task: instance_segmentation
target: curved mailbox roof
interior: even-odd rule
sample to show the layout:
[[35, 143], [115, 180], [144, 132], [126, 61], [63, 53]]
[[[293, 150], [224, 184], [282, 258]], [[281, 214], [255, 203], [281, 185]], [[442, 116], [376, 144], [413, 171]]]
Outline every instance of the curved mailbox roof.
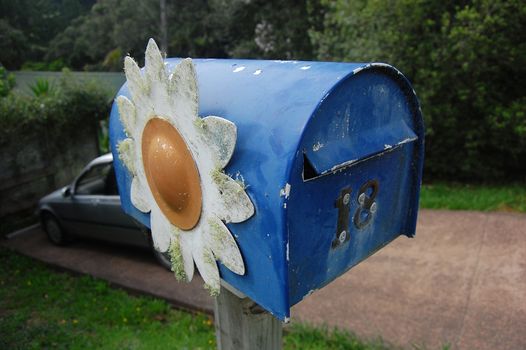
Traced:
[[[234, 154], [225, 171], [235, 177], [242, 177], [248, 186], [247, 192], [255, 206], [255, 215], [244, 223], [227, 224], [238, 243], [245, 262], [246, 275], [238, 276], [221, 266], [221, 275], [224, 280], [282, 319], [288, 318], [291, 304], [302, 298], [298, 295], [289, 295], [289, 240], [287, 216], [285, 203], [289, 196], [291, 179], [297, 169], [298, 160], [306, 156], [317, 175], [330, 172], [332, 167], [355, 155], [372, 155], [378, 152], [376, 143], [364, 144], [362, 150], [345, 150], [338, 144], [328, 145], [322, 153], [301, 148], [306, 138], [317, 133], [307, 126], [323, 103], [340, 84], [362, 71], [375, 71], [392, 76], [406, 96], [416, 122], [401, 131], [412, 137], [423, 133], [418, 103], [407, 81], [400, 73], [390, 66], [354, 63], [204, 59], [195, 59], [199, 93], [199, 113], [201, 117], [213, 115], [225, 118], [236, 124], [238, 137]], [[140, 212], [131, 205], [129, 194], [131, 179], [115, 153], [115, 164], [123, 209], [149, 227], [149, 216]], [[111, 114], [110, 131], [112, 150], [125, 136], [115, 103]], [[166, 59], [166, 64], [169, 70], [173, 69], [180, 59]], [[421, 158], [423, 137], [419, 137], [416, 153]], [[117, 94], [130, 97], [126, 83]], [[396, 134], [391, 141], [400, 142]], [[312, 128], [322, 127], [323, 122]]]

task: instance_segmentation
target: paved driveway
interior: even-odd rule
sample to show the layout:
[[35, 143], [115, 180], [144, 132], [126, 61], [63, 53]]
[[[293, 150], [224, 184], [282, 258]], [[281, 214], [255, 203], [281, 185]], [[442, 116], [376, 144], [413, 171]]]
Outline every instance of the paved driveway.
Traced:
[[[293, 308], [293, 321], [297, 320], [349, 329], [366, 338], [381, 336], [390, 343], [407, 347], [417, 344], [432, 349], [448, 343], [455, 349], [526, 349], [526, 214], [435, 211], [421, 210], [415, 239], [400, 238], [326, 287], [310, 296]], [[106, 279], [115, 284], [138, 292], [151, 294], [164, 298], [181, 307], [211, 312], [212, 300], [202, 288], [202, 280], [196, 277], [191, 284], [178, 284], [171, 274], [158, 266], [148, 251], [84, 241], [80, 241], [64, 248], [57, 248], [48, 244], [42, 232], [36, 227], [13, 237], [4, 244], [25, 254], [60, 267]]]

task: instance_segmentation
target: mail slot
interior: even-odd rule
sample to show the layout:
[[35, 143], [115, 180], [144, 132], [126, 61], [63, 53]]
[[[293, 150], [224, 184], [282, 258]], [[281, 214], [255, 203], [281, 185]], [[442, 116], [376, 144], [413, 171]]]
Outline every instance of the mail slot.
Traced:
[[[247, 221], [226, 223], [239, 248], [244, 264], [244, 273], [235, 273], [218, 261], [222, 281], [249, 297], [280, 319], [287, 320], [292, 306], [314, 291], [321, 288], [400, 235], [412, 237], [415, 233], [423, 159], [423, 122], [417, 98], [407, 79], [392, 66], [381, 64], [243, 60], [194, 59], [199, 95], [198, 116], [221, 116], [237, 126], [237, 140], [232, 157], [224, 169], [225, 174], [242, 182], [255, 211]], [[132, 175], [119, 156], [119, 143], [127, 137], [119, 109], [114, 103], [110, 123], [110, 137], [123, 209], [146, 226], [150, 226], [150, 214], [136, 209], [130, 197]], [[176, 69], [182, 59], [165, 59], [165, 67], [168, 74]], [[117, 95], [131, 98], [130, 88], [126, 83]]]

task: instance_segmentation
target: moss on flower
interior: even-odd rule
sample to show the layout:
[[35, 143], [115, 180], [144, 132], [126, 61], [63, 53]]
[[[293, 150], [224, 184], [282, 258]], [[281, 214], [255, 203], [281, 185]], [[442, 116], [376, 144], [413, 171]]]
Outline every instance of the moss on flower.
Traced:
[[184, 266], [184, 262], [180, 245], [179, 239], [174, 237], [171, 242], [169, 249], [169, 252], [171, 260], [171, 265], [172, 263], [171, 269], [174, 273], [175, 276], [178, 281], [183, 281], [187, 279], [187, 276], [185, 272]]
[[193, 121], [194, 126], [200, 130], [205, 129], [206, 127], [206, 122], [202, 119], [204, 118], [197, 117], [196, 119], [195, 117], [194, 123]]
[[134, 163], [135, 153], [135, 149], [134, 144], [132, 139], [128, 138], [119, 142], [117, 147], [119, 158], [124, 164], [132, 174], [136, 174], [135, 164]]
[[217, 297], [220, 293], [220, 292], [219, 288], [213, 287], [210, 285], [205, 283], [203, 286], [209, 293], [211, 297]]

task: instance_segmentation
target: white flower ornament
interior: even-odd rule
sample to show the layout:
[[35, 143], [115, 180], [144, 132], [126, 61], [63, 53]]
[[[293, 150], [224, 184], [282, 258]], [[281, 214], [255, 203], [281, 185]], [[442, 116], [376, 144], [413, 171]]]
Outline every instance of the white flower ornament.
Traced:
[[150, 212], [151, 229], [154, 246], [160, 252], [170, 252], [172, 268], [177, 278], [191, 281], [194, 271], [194, 262], [205, 282], [205, 286], [213, 296], [219, 292], [220, 280], [216, 259], [220, 261], [233, 272], [240, 275], [245, 273], [244, 263], [237, 244], [225, 224], [242, 222], [254, 215], [254, 206], [246, 193], [244, 184], [233, 179], [223, 172], [234, 151], [237, 135], [236, 124], [216, 116], [198, 117], [198, 93], [195, 69], [191, 59], [183, 59], [168, 76], [162, 56], [154, 40], [150, 39], [146, 50], [145, 67], [143, 72], [129, 55], [125, 60], [125, 72], [131, 99], [121, 95], [116, 99], [121, 121], [128, 137], [117, 144], [119, 157], [133, 176], [130, 195], [132, 204], [141, 212]]

